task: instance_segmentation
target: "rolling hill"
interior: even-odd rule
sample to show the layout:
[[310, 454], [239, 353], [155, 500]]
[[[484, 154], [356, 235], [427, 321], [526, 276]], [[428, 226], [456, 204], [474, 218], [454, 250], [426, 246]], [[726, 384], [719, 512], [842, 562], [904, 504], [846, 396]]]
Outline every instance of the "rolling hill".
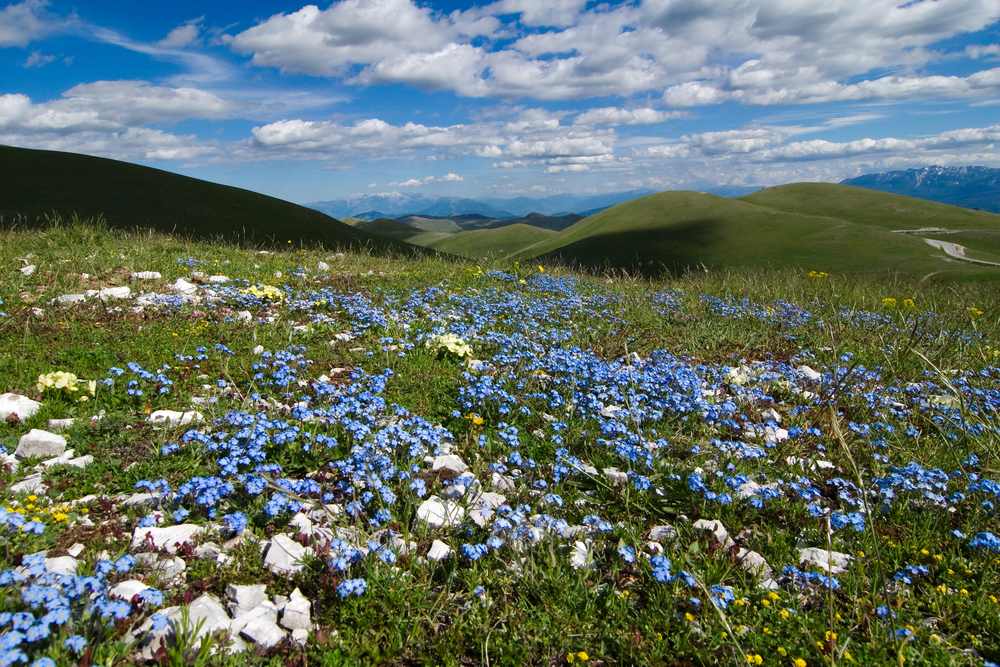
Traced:
[[359, 230], [315, 210], [254, 192], [187, 177], [156, 169], [108, 159], [69, 153], [0, 146], [0, 217], [5, 225], [33, 226], [56, 214], [63, 218], [102, 219], [112, 228], [145, 228], [197, 238], [218, 238], [260, 246], [320, 243], [329, 248], [359, 246], [404, 253], [423, 252], [419, 247]]
[[975, 232], [983, 238], [983, 251], [996, 247], [991, 240], [1000, 235], [1000, 216], [839, 184], [800, 183], [764, 189], [739, 199], [728, 199], [700, 192], [674, 191], [651, 195], [614, 206], [582, 220], [563, 231], [515, 253], [516, 258], [542, 257], [594, 268], [611, 267], [651, 273], [709, 267], [743, 266], [805, 269], [832, 272], [883, 272], [889, 270], [911, 273], [941, 272], [1000, 278], [1000, 267], [972, 264], [950, 257], [927, 244], [923, 236], [892, 231], [932, 227]]

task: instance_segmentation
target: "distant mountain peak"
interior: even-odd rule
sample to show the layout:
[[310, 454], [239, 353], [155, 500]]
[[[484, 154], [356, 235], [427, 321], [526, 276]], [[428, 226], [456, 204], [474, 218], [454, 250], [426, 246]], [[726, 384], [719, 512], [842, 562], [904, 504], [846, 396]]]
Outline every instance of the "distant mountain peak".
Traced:
[[843, 184], [851, 185], [886, 192], [916, 197], [937, 202], [1000, 213], [1000, 169], [981, 166], [931, 166], [866, 175], [842, 180]]

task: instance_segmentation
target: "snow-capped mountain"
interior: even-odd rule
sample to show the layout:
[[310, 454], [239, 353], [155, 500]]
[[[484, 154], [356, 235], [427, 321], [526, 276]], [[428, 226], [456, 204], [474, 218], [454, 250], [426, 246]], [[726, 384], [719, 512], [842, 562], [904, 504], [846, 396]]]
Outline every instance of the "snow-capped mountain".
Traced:
[[923, 168], [872, 174], [846, 179], [842, 183], [886, 192], [922, 198], [937, 202], [1000, 213], [1000, 169], [978, 166], [945, 167], [941, 166], [931, 166]]

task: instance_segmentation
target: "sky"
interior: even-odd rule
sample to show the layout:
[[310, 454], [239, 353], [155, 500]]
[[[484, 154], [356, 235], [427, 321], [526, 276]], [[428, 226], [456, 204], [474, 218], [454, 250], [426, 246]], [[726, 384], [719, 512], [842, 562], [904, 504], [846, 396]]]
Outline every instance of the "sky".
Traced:
[[23, 0], [0, 8], [0, 144], [109, 157], [260, 192], [299, 203], [394, 191], [458, 197], [504, 197], [773, 185], [799, 181], [835, 182], [861, 174], [936, 165], [1000, 165], [1000, 0], [636, 0], [609, 4], [579, 0], [500, 0], [491, 3], [397, 0], [346, 0], [309, 6], [290, 0], [138, 3], [116, 0]]

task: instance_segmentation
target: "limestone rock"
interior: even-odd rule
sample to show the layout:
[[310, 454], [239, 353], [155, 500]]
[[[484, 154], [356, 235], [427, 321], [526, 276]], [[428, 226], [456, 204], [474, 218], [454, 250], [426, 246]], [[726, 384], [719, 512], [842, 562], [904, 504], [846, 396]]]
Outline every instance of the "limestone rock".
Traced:
[[696, 531], [711, 532], [714, 538], [722, 544], [727, 549], [732, 547], [735, 543], [729, 536], [728, 532], [724, 525], [719, 520], [708, 520], [700, 519], [694, 522], [693, 526]]
[[169, 426], [178, 425], [186, 425], [194, 421], [203, 421], [204, 417], [200, 412], [195, 411], [181, 412], [170, 410], [156, 410], [147, 419], [148, 422], [156, 424], [164, 424]]
[[46, 558], [45, 564], [46, 572], [51, 574], [74, 575], [76, 574], [79, 562], [74, 556], [62, 556], [60, 557]]
[[445, 543], [439, 540], [434, 540], [427, 554], [428, 558], [437, 562], [439, 562], [449, 557], [454, 551]]
[[676, 538], [678, 534], [675, 528], [670, 525], [660, 525], [651, 529], [650, 534], [650, 540], [656, 542], [660, 542], [666, 539], [672, 539]]
[[285, 633], [274, 622], [262, 617], [257, 617], [252, 620], [241, 630], [241, 634], [250, 639], [263, 648], [269, 648], [281, 642], [285, 637]]
[[831, 574], [839, 574], [845, 572], [854, 558], [849, 555], [837, 552], [830, 552], [826, 549], [811, 547], [809, 548], [800, 549], [800, 564], [811, 564], [817, 566], [819, 569], [827, 571]]
[[174, 291], [184, 294], [192, 294], [198, 290], [197, 286], [188, 281], [183, 278], [179, 278], [169, 287]]
[[443, 500], [436, 496], [431, 496], [418, 507], [417, 514], [418, 519], [433, 527], [449, 527], [460, 524], [465, 514], [464, 509], [454, 503]]
[[50, 458], [59, 456], [66, 451], [66, 439], [59, 435], [38, 429], [32, 429], [19, 439], [19, 444], [13, 455], [21, 459], [27, 458], [32, 456], [40, 458]]
[[276, 571], [287, 573], [300, 571], [303, 567], [302, 558], [313, 550], [299, 544], [285, 534], [278, 534], [273, 537], [265, 558], [265, 564]]
[[311, 626], [311, 621], [310, 614], [311, 606], [309, 600], [296, 588], [291, 594], [284, 608], [280, 625], [290, 630], [301, 629], [308, 630]]
[[151, 587], [140, 581], [132, 579], [121, 582], [112, 587], [108, 592], [110, 596], [119, 598], [127, 602], [131, 600], [135, 595], [140, 593], [144, 590]]
[[442, 468], [453, 470], [459, 473], [462, 473], [468, 470], [468, 466], [459, 456], [449, 455], [436, 456], [432, 465], [432, 470], [438, 470]]
[[66, 419], [50, 419], [47, 426], [50, 431], [60, 430], [59, 431], [65, 430], [73, 426], [75, 419], [73, 418], [68, 418]]
[[5, 393], [0, 395], [0, 421], [6, 421], [11, 414], [16, 415], [17, 419], [23, 421], [34, 415], [40, 407], [41, 404], [26, 397], [15, 393]]
[[22, 492], [38, 494], [44, 494], [48, 488], [42, 483], [42, 473], [37, 473], [27, 477], [11, 486], [9, 490], [13, 493], [18, 493]]
[[143, 545], [148, 538], [157, 550], [164, 550], [168, 553], [175, 554], [179, 545], [191, 541], [198, 535], [205, 531], [205, 527], [192, 524], [181, 524], [167, 527], [137, 527], [134, 532], [132, 543], [133, 548], [137, 548]]
[[229, 605], [229, 610], [233, 618], [237, 618], [251, 611], [259, 606], [268, 599], [265, 590], [265, 585], [261, 584], [257, 585], [238, 585], [230, 584], [226, 590], [226, 594], [232, 601]]
[[56, 301], [61, 304], [72, 304], [81, 302], [85, 301], [86, 297], [84, 294], [66, 294], [60, 296], [56, 298]]
[[136, 280], [157, 280], [162, 278], [162, 276], [159, 272], [153, 271], [142, 271], [142, 272], [131, 273], [131, 279]]

